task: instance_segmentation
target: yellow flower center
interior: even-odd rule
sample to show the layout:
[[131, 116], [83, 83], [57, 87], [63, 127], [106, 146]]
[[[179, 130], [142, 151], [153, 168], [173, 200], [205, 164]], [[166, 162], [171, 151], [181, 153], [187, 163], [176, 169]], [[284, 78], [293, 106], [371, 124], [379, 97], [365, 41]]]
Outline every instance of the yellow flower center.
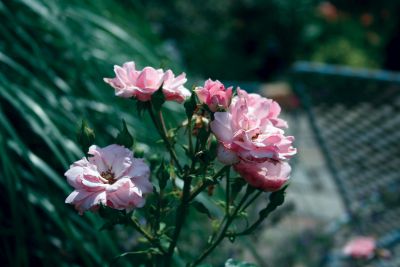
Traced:
[[115, 181], [114, 173], [112, 172], [110, 171], [112, 170], [109, 170], [102, 172], [101, 175], [103, 178], [107, 180], [109, 184], [113, 184]]

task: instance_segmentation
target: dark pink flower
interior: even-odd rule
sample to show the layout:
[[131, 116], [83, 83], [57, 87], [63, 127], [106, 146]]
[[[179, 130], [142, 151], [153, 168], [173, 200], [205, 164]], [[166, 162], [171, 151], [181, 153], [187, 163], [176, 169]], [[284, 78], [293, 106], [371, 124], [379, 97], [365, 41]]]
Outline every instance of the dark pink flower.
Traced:
[[134, 158], [132, 152], [125, 147], [113, 144], [103, 148], [94, 145], [90, 147], [88, 153], [93, 156], [87, 158], [83, 158], [71, 165], [69, 170], [65, 173], [68, 183], [76, 189], [69, 195], [65, 201], [67, 203], [73, 204], [80, 214], [87, 210], [94, 210], [101, 204], [120, 210], [131, 210], [137, 207], [142, 207], [145, 203], [145, 195], [153, 191], [153, 187], [149, 180], [150, 170], [148, 166], [142, 159]]
[[256, 188], [260, 189], [264, 191], [276, 191], [282, 188], [288, 181], [290, 177], [291, 167], [287, 162], [279, 161], [269, 160], [261, 163], [259, 163], [242, 161], [234, 165], [235, 171], [239, 173], [249, 184]]
[[196, 87], [195, 91], [201, 103], [203, 103], [207, 105], [211, 111], [215, 112], [219, 109], [227, 109], [231, 103], [232, 91], [232, 87], [226, 88], [219, 80], [213, 81], [209, 78], [205, 83], [203, 87]]

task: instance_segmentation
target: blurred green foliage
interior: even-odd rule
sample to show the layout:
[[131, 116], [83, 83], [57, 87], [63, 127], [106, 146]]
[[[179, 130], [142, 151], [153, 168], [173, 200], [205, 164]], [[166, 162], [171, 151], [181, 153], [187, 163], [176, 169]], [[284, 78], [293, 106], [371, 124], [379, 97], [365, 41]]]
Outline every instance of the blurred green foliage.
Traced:
[[296, 1], [284, 0], [224, 0], [214, 1], [210, 0], [196, 1], [177, 0], [173, 1], [152, 0], [130, 1], [137, 10], [141, 10], [152, 23], [154, 29], [174, 47], [178, 50], [182, 61], [191, 71], [203, 76], [216, 79], [231, 80], [267, 80], [281, 74], [296, 60], [306, 60], [357, 67], [376, 68], [384, 66], [387, 56], [387, 45], [400, 28], [398, 13], [400, 9], [400, 2], [392, 0], [375, 1], [371, 0], [359, 0], [355, 1], [337, 0], [326, 1], [316, 0], [300, 0]]
[[[102, 81], [102, 77], [113, 77], [112, 66], [133, 59], [142, 67], [146, 65], [158, 66], [167, 55], [160, 46], [160, 42], [152, 33], [146, 22], [136, 13], [119, 2], [103, 0], [92, 1], [25, 0], [21, 1], [0, 1], [0, 204], [0, 250], [1, 266], [103, 266], [120, 253], [132, 247], [138, 241], [125, 242], [123, 247], [106, 231], [98, 231], [102, 223], [96, 215], [90, 214], [79, 216], [72, 206], [64, 204], [64, 200], [71, 190], [63, 175], [69, 164], [84, 156], [75, 140], [79, 124], [83, 118], [89, 120], [89, 126], [96, 131], [96, 144], [104, 145], [117, 135], [123, 118], [131, 128], [130, 132], [142, 143], [158, 140], [142, 119], [136, 116], [133, 103], [116, 98], [112, 89]], [[147, 147], [141, 143], [141, 149]], [[118, 237], [124, 241], [126, 237]]]

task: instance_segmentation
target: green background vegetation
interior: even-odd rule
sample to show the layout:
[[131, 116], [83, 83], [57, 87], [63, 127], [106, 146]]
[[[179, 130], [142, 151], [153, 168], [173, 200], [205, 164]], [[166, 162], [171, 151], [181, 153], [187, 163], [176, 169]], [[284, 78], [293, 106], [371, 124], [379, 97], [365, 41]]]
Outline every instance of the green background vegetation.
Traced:
[[136, 116], [134, 106], [113, 97], [113, 90], [103, 83], [102, 78], [112, 76], [112, 64], [134, 59], [140, 64], [158, 66], [165, 55], [160, 47], [160, 40], [153, 35], [145, 22], [133, 12], [111, 1], [70, 1], [37, 0], [33, 1], [0, 2], [0, 33], [2, 37], [0, 43], [0, 196], [1, 200], [0, 225], [0, 248], [1, 262], [7, 266], [82, 266], [103, 265], [123, 250], [107, 231], [98, 231], [102, 223], [97, 215], [89, 214], [80, 217], [71, 206], [63, 203], [71, 189], [62, 175], [70, 164], [83, 156], [75, 141], [78, 125], [84, 117], [97, 132], [96, 144], [106, 145], [121, 126], [121, 119], [125, 119], [138, 140], [145, 143], [153, 141], [152, 129]]

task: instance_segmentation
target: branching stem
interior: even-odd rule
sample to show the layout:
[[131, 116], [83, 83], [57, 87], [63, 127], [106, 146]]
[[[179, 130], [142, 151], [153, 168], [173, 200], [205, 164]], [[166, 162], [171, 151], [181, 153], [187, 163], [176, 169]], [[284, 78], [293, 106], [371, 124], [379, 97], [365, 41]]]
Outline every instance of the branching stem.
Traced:
[[231, 216], [227, 216], [227, 214], [224, 216], [227, 218], [224, 226], [220, 233], [219, 237], [203, 252], [201, 256], [192, 263], [187, 266], [191, 267], [195, 267], [205, 259], [219, 244], [226, 236], [225, 234], [229, 227], [236, 217], [241, 207], [247, 199], [249, 195], [247, 192], [245, 194]]
[[153, 109], [153, 106], [151, 102], [150, 105], [148, 109], [150, 116], [156, 128], [164, 142], [171, 156], [171, 158], [174, 162], [179, 172], [182, 173], [182, 168], [180, 164], [176, 154], [173, 147], [170, 142], [167, 135], [164, 122], [161, 111], [159, 113], [160, 116], [157, 118]]

